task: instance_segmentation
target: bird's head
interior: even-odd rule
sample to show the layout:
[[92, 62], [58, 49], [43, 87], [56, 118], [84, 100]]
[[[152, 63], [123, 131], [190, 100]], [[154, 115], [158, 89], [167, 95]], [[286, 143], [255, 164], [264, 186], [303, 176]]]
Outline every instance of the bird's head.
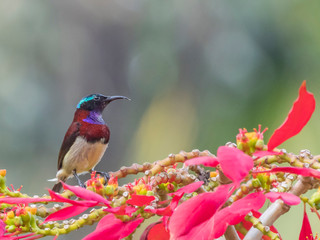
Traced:
[[107, 105], [111, 102], [118, 99], [125, 99], [130, 100], [130, 99], [124, 96], [105, 96], [101, 94], [91, 94], [81, 99], [77, 106], [77, 109], [81, 109], [89, 111], [102, 112]]

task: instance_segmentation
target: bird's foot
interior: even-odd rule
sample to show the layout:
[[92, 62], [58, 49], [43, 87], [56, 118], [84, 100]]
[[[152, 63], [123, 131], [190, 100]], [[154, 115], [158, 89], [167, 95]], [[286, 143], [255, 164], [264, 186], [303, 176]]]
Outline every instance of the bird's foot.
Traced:
[[74, 169], [73, 174], [77, 181], [79, 186], [83, 188], [86, 188], [86, 186], [80, 179], [76, 172], [76, 169], [75, 171]]
[[95, 172], [103, 176], [105, 180], [105, 184], [107, 184], [110, 178], [110, 177], [109, 173], [100, 171], [97, 171]]

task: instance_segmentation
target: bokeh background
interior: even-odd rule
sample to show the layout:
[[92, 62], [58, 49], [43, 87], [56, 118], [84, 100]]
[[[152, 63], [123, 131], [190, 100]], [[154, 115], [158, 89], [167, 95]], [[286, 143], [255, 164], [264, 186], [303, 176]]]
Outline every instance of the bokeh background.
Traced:
[[[320, 101], [320, 24], [319, 20], [320, 2], [313, 0], [308, 2], [295, 0], [287, 1], [169, 1], [125, 0], [103, 1], [93, 0], [17, 1], [12, 0], [0, 2], [0, 168], [7, 168], [8, 181], [18, 188], [23, 183], [25, 193], [40, 195], [53, 185], [45, 180], [55, 177], [58, 152], [65, 132], [71, 122], [76, 105], [82, 97], [95, 92], [111, 95], [126, 95], [133, 101], [117, 101], [111, 104], [105, 112], [104, 117], [111, 129], [111, 139], [109, 147], [97, 169], [114, 171], [125, 165], [161, 159], [180, 150], [208, 149], [215, 154], [217, 147], [234, 140], [239, 128], [244, 127], [251, 129], [259, 124], [270, 129], [265, 135], [267, 141], [273, 130], [282, 123], [298, 93], [298, 89], [303, 80], [307, 78], [307, 88], [315, 94], [316, 100]], [[302, 149], [310, 149], [313, 154], [320, 154], [320, 142], [319, 106], [302, 133], [282, 145], [288, 150], [297, 153]], [[297, 239], [302, 220], [302, 206], [297, 206], [275, 223], [284, 239]], [[58, 239], [78, 239], [93, 230], [92, 226]], [[319, 220], [310, 214], [314, 232], [320, 232]]]

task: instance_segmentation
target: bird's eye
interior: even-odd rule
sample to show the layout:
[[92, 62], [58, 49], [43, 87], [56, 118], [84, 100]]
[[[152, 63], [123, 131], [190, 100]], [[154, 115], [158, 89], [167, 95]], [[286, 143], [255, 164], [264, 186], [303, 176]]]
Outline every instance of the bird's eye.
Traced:
[[100, 98], [97, 96], [95, 96], [94, 99], [94, 101], [98, 101]]

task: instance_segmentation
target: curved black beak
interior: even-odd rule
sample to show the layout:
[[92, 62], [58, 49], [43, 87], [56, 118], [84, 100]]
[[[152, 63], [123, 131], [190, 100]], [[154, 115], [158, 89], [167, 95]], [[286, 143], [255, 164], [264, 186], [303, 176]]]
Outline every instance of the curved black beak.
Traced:
[[125, 99], [130, 101], [132, 100], [127, 97], [123, 96], [106, 96], [104, 100], [104, 102], [108, 104], [109, 103], [115, 100], [121, 99]]

